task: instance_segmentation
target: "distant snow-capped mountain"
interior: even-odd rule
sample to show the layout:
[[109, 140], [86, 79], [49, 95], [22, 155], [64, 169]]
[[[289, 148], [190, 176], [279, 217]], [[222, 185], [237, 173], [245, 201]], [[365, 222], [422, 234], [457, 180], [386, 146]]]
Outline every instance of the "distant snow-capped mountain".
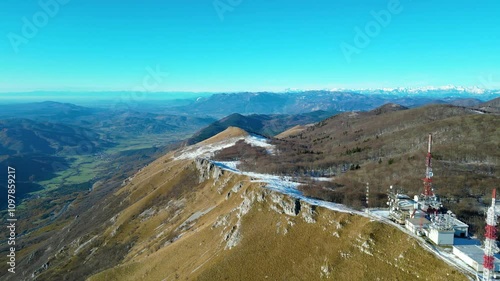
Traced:
[[474, 86], [475, 87], [466, 87], [460, 86], [448, 85], [446, 86], [404, 87], [390, 88], [376, 88], [354, 89], [331, 89], [330, 91], [354, 92], [367, 95], [372, 95], [374, 94], [384, 96], [415, 97], [441, 98], [477, 98], [483, 100], [489, 100], [500, 96], [500, 90], [496, 89], [486, 89]]
[[[338, 92], [351, 92], [363, 94], [374, 94], [397, 95], [406, 95], [417, 96], [424, 95], [426, 96], [436, 94], [440, 97], [447, 96], [445, 97], [458, 96], [462, 97], [465, 96], [481, 95], [492, 96], [496, 96], [500, 95], [500, 89], [487, 89], [475, 86], [470, 87], [450, 85], [443, 86], [430, 86], [416, 87], [374, 88], [333, 88], [311, 89], [288, 88], [283, 91], [285, 93], [297, 93], [315, 91]], [[485, 97], [487, 100], [489, 97]]]
[[393, 88], [371, 89], [362, 89], [357, 91], [362, 93], [371, 92], [389, 93], [400, 94], [420, 94], [440, 92], [447, 93], [447, 94], [452, 93], [480, 94], [482, 94], [493, 91], [495, 90], [490, 90], [473, 86], [475, 87], [465, 87], [461, 86], [447, 85], [448, 86], [443, 86], [435, 87], [437, 86], [415, 87], [407, 87], [409, 88], [403, 87]]

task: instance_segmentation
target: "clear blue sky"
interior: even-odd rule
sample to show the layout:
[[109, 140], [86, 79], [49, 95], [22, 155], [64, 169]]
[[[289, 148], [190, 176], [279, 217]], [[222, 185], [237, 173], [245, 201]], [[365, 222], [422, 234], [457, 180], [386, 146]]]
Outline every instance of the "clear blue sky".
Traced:
[[[147, 67], [158, 68], [169, 75], [156, 80], [154, 91], [204, 91], [277, 90], [289, 88], [326, 88], [345, 87], [349, 88], [459, 85], [482, 87], [481, 78], [500, 82], [500, 2], [496, 0], [486, 1], [459, 1], [401, 0], [397, 9], [387, 9], [392, 1], [382, 0], [215, 0], [58, 0], [67, 3], [58, 5], [58, 11], [48, 16], [48, 23], [44, 25], [44, 11], [37, 0], [3, 0], [0, 4], [0, 91], [53, 90], [128, 90], [141, 88], [148, 74]], [[378, 30], [373, 26], [369, 44], [355, 44], [356, 26], [363, 31], [374, 19], [373, 13], [386, 10], [392, 18]], [[23, 16], [31, 23], [35, 21], [36, 32], [23, 32]], [[356, 53], [345, 56], [345, 46], [356, 48]], [[228, 11], [222, 11], [231, 2], [237, 4]], [[56, 0], [41, 0], [53, 4]]]

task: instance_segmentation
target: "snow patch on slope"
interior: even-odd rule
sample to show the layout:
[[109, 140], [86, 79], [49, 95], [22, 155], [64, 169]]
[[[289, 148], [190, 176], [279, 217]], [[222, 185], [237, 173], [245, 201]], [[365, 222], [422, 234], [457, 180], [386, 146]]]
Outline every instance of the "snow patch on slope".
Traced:
[[336, 203], [310, 198], [302, 194], [302, 193], [297, 187], [301, 184], [293, 181], [291, 177], [287, 176], [280, 176], [250, 172], [246, 172], [236, 169], [237, 163], [236, 161], [232, 162], [224, 161], [226, 162], [210, 161], [222, 169], [235, 173], [250, 177], [252, 182], [257, 182], [266, 183], [265, 187], [271, 190], [293, 197], [309, 204], [326, 208], [334, 211], [351, 213], [355, 213], [362, 216], [368, 216], [366, 213], [354, 210], [344, 205]]
[[243, 138], [233, 138], [219, 142], [211, 144], [197, 145], [190, 146], [182, 150], [180, 155], [173, 158], [176, 160], [192, 159], [199, 158], [208, 158], [214, 156], [215, 152], [222, 150], [229, 147], [234, 146], [236, 142]]
[[196, 144], [192, 146], [187, 147], [180, 151], [180, 155], [174, 157], [175, 160], [180, 160], [200, 158], [209, 158], [214, 156], [216, 152], [234, 146], [238, 141], [243, 140], [252, 146], [255, 146], [265, 148], [269, 154], [274, 154], [275, 146], [269, 143], [269, 141], [267, 138], [260, 136], [251, 134], [251, 135], [232, 138], [228, 139], [218, 142], [210, 144]]
[[268, 153], [270, 154], [274, 154], [274, 145], [268, 143], [268, 139], [264, 137], [256, 135], [250, 135], [246, 137], [245, 140], [246, 143], [252, 145], [250, 146], [255, 146], [265, 148]]

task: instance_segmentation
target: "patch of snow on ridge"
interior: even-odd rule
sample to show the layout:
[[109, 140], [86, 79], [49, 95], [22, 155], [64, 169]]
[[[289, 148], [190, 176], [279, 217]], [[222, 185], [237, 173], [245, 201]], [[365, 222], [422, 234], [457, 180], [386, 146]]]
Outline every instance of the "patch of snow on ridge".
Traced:
[[245, 138], [243, 137], [239, 137], [237, 138], [233, 138], [219, 142], [211, 144], [197, 145], [190, 146], [182, 150], [179, 156], [174, 157], [175, 160], [191, 159], [200, 158], [208, 158], [214, 156], [215, 152], [219, 151], [224, 149], [235, 145], [237, 141]]
[[252, 182], [259, 182], [266, 183], [266, 188], [301, 200], [311, 205], [320, 206], [335, 211], [349, 213], [355, 213], [362, 216], [368, 216], [366, 213], [354, 210], [344, 205], [336, 203], [310, 198], [304, 195], [297, 188], [300, 184], [300, 183], [292, 181], [292, 178], [288, 176], [280, 176], [250, 172], [245, 172], [231, 167], [236, 167], [238, 161], [226, 161], [226, 162], [210, 161], [222, 169], [235, 173], [248, 176], [248, 177], [252, 178]]
[[332, 178], [330, 177], [311, 177], [312, 180], [316, 181], [327, 182], [331, 182], [332, 180]]
[[244, 136], [232, 138], [215, 143], [209, 144], [197, 144], [184, 148], [186, 149], [181, 150], [180, 155], [174, 157], [175, 160], [179, 160], [201, 158], [209, 158], [214, 156], [215, 152], [222, 150], [226, 148], [234, 146], [238, 141], [243, 140], [252, 146], [256, 146], [260, 147], [265, 148], [268, 153], [274, 154], [274, 145], [268, 143], [268, 139], [264, 137], [256, 135], [250, 135], [248, 136]]
[[268, 143], [268, 139], [264, 137], [256, 135], [251, 135], [244, 138], [246, 143], [251, 145], [252, 146], [256, 146], [260, 147], [265, 148], [268, 153], [270, 154], [274, 154], [274, 145]]
[[240, 161], [216, 161], [218, 162], [213, 162], [215, 165], [225, 170], [228, 170], [232, 172], [239, 173], [241, 172], [237, 169], [237, 167], [240, 163]]

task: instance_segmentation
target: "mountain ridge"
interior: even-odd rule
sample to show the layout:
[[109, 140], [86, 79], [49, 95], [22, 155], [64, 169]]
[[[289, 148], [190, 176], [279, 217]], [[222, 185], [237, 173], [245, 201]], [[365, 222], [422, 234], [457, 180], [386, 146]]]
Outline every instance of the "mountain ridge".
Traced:
[[[156, 280], [178, 278], [190, 280], [253, 279], [319, 280], [343, 277], [370, 280], [382, 276], [392, 279], [413, 279], [422, 274], [436, 280], [466, 280], [464, 275], [421, 247], [418, 241], [390, 225], [345, 212], [337, 212], [314, 206], [265, 187], [265, 183], [254, 181], [248, 176], [224, 170], [209, 160], [198, 158], [176, 159], [175, 155], [193, 147], [187, 147], [175, 152], [170, 152], [145, 167], [126, 182], [93, 205], [90, 210], [73, 219], [55, 235], [49, 238], [45, 243], [57, 245], [29, 258], [20, 259], [20, 266], [27, 269], [24, 274], [30, 274], [34, 270], [37, 280], [54, 280], [63, 277], [87, 277], [91, 280]], [[74, 208], [84, 208], [85, 199], [81, 198]], [[352, 271], [361, 262], [372, 266]], [[95, 192], [105, 191], [105, 185], [95, 186]], [[98, 228], [85, 230], [90, 220]], [[107, 211], [99, 214], [94, 213], [101, 209]], [[414, 263], [416, 257], [423, 262]]]
[[185, 143], [188, 144], [194, 144], [217, 134], [229, 127], [238, 127], [250, 133], [262, 135], [270, 137], [284, 131], [292, 126], [313, 123], [321, 120], [332, 115], [333, 114], [325, 111], [313, 111], [315, 112], [292, 115], [279, 115], [259, 114], [243, 115], [238, 113], [234, 113], [214, 122], [206, 127], [193, 134]]

